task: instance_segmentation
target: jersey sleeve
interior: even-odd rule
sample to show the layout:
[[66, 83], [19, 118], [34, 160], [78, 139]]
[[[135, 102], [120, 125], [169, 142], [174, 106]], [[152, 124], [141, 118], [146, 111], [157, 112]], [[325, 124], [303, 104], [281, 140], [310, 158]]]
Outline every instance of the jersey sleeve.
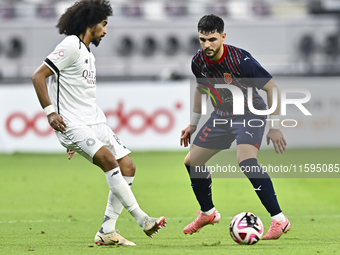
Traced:
[[200, 67], [201, 63], [198, 60], [198, 54], [196, 53], [192, 60], [191, 64], [191, 68], [192, 72], [195, 76], [196, 78], [196, 83], [205, 85], [209, 85], [209, 82], [206, 76], [206, 75], [203, 74]]
[[196, 58], [196, 55], [195, 55], [192, 60], [191, 65], [191, 69], [193, 74], [195, 75], [196, 79], [203, 78], [204, 78], [200, 71], [200, 68]]
[[254, 86], [260, 89], [269, 81], [272, 79], [272, 75], [265, 69], [260, 65], [260, 64], [249, 52], [242, 50], [241, 55], [241, 62], [240, 69], [242, 73], [244, 78], [250, 79], [250, 83]]
[[77, 45], [72, 41], [63, 40], [60, 44], [59, 43], [52, 53], [50, 53], [44, 61], [45, 66], [46, 65], [56, 74], [58, 73], [65, 68], [73, 64], [78, 57], [79, 53], [79, 49]]

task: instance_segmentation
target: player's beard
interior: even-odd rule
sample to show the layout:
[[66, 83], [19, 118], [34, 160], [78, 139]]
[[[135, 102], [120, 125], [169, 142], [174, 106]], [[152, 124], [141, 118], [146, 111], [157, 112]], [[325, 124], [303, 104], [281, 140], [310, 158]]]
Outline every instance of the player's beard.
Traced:
[[92, 45], [93, 43], [97, 48], [100, 43], [100, 41], [95, 39], [93, 39], [92, 41]]
[[[94, 39], [93, 39], [91, 43], [95, 45], [97, 48], [100, 43], [100, 40]], [[95, 31], [96, 33], [95, 29], [94, 29], [91, 34], [94, 38], [95, 36]], [[102, 35], [101, 39], [103, 37]]]
[[204, 52], [207, 58], [209, 59], [213, 59], [219, 52], [221, 48], [221, 44], [220, 47], [218, 47], [214, 54], [210, 56], [209, 56]]

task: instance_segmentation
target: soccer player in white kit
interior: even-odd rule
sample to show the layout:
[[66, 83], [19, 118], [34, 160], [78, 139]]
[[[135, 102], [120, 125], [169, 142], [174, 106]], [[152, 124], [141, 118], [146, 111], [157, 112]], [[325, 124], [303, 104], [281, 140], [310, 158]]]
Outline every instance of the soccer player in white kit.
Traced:
[[[59, 20], [57, 26], [59, 33], [67, 35], [65, 39], [57, 45], [54, 51], [48, 55], [44, 62], [32, 75], [32, 79], [39, 101], [47, 116], [49, 123], [54, 130], [61, 144], [68, 149], [70, 159], [75, 151], [94, 164], [98, 166], [104, 171], [110, 190], [103, 223], [95, 238], [95, 243], [99, 245], [136, 245], [117, 233], [115, 229], [116, 220], [124, 207], [128, 210], [147, 235], [151, 237], [166, 225], [166, 217], [152, 218], [141, 210], [130, 188], [134, 177], [135, 167], [129, 156], [130, 151], [123, 145], [119, 139], [106, 123], [106, 118], [103, 112], [96, 103], [96, 78], [95, 59], [89, 47], [91, 42], [97, 47], [107, 32], [106, 26], [108, 22], [108, 16], [112, 16], [112, 9], [108, 0], [81, 0], [69, 7]], [[52, 75], [48, 88], [45, 80]]]

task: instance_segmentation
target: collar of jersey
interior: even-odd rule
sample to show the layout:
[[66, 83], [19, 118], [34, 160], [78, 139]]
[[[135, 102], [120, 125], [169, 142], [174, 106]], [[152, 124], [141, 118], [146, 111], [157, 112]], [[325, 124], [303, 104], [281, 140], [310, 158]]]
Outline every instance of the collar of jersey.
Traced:
[[89, 47], [87, 47], [85, 43], [81, 40], [79, 36], [77, 36], [80, 42], [79, 46], [79, 50], [81, 47], [81, 43], [83, 43], [86, 48], [89, 52], [91, 52]]
[[222, 62], [225, 57], [227, 53], [227, 47], [224, 43], [223, 45], [223, 51], [224, 51], [220, 59], [216, 61], [212, 61], [206, 57], [207, 56], [203, 53], [205, 60], [210, 63], [214, 64], [218, 64]]

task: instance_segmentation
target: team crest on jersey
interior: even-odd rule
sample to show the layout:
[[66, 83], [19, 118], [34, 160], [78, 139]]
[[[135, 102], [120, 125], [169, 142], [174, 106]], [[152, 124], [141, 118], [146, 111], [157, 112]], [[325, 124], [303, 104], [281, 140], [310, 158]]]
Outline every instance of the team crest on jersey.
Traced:
[[231, 74], [227, 73], [224, 73], [224, 79], [227, 84], [230, 84], [232, 82], [232, 78]]

